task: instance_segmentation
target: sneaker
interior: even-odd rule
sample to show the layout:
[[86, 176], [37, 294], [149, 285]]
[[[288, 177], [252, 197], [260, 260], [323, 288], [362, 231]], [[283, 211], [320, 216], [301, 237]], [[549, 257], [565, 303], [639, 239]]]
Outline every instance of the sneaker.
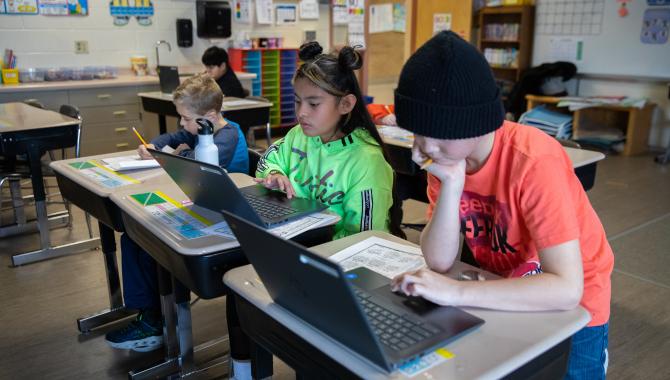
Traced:
[[147, 318], [145, 312], [140, 312], [136, 319], [123, 328], [107, 333], [105, 337], [107, 342], [111, 347], [119, 349], [128, 349], [139, 352], [147, 352], [155, 350], [163, 346], [162, 325], [159, 318], [158, 321], [152, 321]]

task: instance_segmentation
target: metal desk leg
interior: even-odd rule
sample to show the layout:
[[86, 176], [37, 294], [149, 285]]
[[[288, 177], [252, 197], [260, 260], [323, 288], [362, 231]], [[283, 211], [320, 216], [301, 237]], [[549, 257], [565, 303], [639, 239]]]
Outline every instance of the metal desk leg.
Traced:
[[269, 148], [272, 144], [271, 135], [271, 126], [269, 120], [267, 124], [266, 122], [266, 133], [267, 145]]
[[116, 258], [116, 247], [114, 231], [104, 224], [99, 222], [100, 240], [102, 247], [102, 253], [104, 258], [106, 270], [110, 308], [101, 311], [95, 314], [77, 319], [77, 325], [80, 332], [86, 333], [95, 328], [127, 317], [133, 314], [135, 314], [125, 308], [123, 301]]
[[31, 144], [27, 150], [27, 154], [29, 163], [37, 217], [40, 237], [40, 250], [19, 254], [12, 256], [12, 265], [17, 266], [71, 254], [96, 248], [99, 244], [99, 238], [88, 239], [55, 247], [51, 247], [50, 243], [48, 213], [47, 215], [43, 177], [41, 168], [39, 147], [35, 144]]
[[177, 318], [177, 334], [179, 342], [180, 356], [181, 375], [190, 373], [195, 370], [191, 315], [190, 306], [190, 290], [181, 284], [178, 280], [173, 277], [173, 287], [175, 291], [175, 295]]

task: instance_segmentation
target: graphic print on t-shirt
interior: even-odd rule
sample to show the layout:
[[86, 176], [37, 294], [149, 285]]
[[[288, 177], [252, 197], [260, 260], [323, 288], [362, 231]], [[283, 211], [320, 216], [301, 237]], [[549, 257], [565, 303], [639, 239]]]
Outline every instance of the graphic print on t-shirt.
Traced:
[[500, 202], [493, 196], [485, 196], [465, 190], [461, 197], [459, 214], [461, 223], [461, 230], [468, 245], [479, 265], [484, 269], [507, 276], [517, 277], [541, 272], [538, 260], [530, 260], [526, 262], [524, 257], [522, 243], [518, 241], [518, 237], [508, 236], [509, 227], [512, 223], [510, 209], [506, 203]]

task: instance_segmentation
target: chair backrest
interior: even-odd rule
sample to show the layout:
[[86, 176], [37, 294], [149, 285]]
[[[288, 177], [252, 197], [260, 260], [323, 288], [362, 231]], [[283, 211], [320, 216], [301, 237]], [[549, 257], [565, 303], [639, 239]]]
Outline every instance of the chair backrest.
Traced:
[[37, 108], [44, 109], [45, 109], [45, 107], [39, 100], [35, 99], [26, 99], [22, 101], [24, 102], [23, 103]]
[[66, 104], [62, 104], [59, 110], [59, 113], [76, 119], [81, 120], [81, 115], [80, 110], [75, 106]]
[[567, 147], [581, 149], [581, 145], [577, 142], [572, 140], [562, 139], [556, 139], [562, 146]]
[[[72, 118], [76, 119], [80, 121], [79, 126], [77, 130], [77, 138], [75, 148], [75, 158], [80, 158], [80, 148], [81, 136], [82, 122], [81, 124], [82, 119], [80, 110], [75, 106], [66, 104], [62, 104], [59, 110], [59, 113]], [[65, 154], [63, 150], [63, 158], [65, 158]]]
[[260, 153], [252, 149], [248, 148], [249, 167], [249, 171], [248, 173], [251, 177], [255, 177], [255, 171], [256, 173], [258, 163], [262, 156]]

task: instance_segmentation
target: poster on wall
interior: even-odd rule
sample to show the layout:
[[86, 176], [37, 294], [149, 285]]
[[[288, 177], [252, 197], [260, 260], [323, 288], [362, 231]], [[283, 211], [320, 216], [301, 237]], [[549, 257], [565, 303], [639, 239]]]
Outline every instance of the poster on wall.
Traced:
[[6, 9], [4, 0], [2, 0], [0, 3], [0, 14], [4, 14], [6, 13]]
[[38, 9], [37, 0], [5, 0], [6, 13], [11, 14], [18, 14], [25, 15], [34, 14], [38, 14]]
[[333, 20], [334, 25], [347, 25], [349, 20], [347, 5], [347, 0], [333, 0], [332, 4]]
[[235, 0], [235, 13], [234, 17], [235, 21], [240, 23], [249, 24], [251, 20], [251, 0]]
[[365, 19], [365, 4], [364, 0], [347, 0], [347, 5], [349, 18], [348, 25], [348, 42], [350, 46], [359, 46], [365, 49], [365, 27], [364, 23]]
[[370, 8], [369, 29], [369, 33], [380, 33], [384, 32], [393, 31], [393, 7], [391, 3], [386, 3], [388, 4], [371, 5]]
[[436, 34], [441, 31], [446, 31], [451, 30], [451, 17], [452, 17], [451, 13], [437, 13], [433, 15], [433, 34]]
[[304, 20], [313, 19], [319, 19], [319, 9], [318, 4], [316, 0], [301, 0], [299, 9], [300, 13], [300, 19], [306, 19]]
[[70, 15], [87, 16], [89, 12], [88, 1], [89, 0], [68, 0], [69, 13]]
[[664, 44], [668, 41], [668, 37], [670, 33], [670, 8], [650, 8], [645, 11], [643, 18], [641, 33], [640, 38], [641, 42], [647, 44]]
[[273, 18], [273, 4], [272, 0], [255, 0], [256, 6], [257, 24], [272, 24]]
[[127, 25], [131, 17], [136, 17], [138, 24], [144, 26], [148, 26], [152, 24], [151, 17], [154, 13], [153, 3], [149, 0], [135, 0], [131, 1], [125, 0], [110, 0], [110, 14], [114, 19], [114, 25], [119, 26]]
[[404, 4], [394, 3], [393, 6], [393, 30], [397, 32], [406, 32], [406, 9]]
[[275, 4], [276, 20], [276, 24], [279, 25], [295, 24], [297, 21], [297, 4]]
[[41, 0], [39, 4], [39, 13], [43, 15], [47, 15], [64, 16], [69, 15], [68, 0]]

